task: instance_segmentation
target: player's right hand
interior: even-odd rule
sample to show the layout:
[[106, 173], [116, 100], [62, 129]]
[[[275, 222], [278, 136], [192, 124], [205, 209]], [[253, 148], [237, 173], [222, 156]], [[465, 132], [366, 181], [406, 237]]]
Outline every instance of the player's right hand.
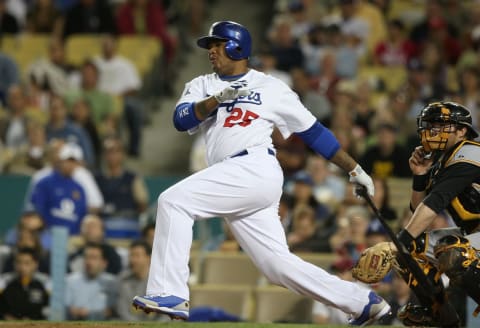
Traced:
[[412, 153], [411, 157], [409, 159], [409, 165], [411, 170], [414, 175], [423, 175], [427, 174], [433, 162], [433, 159], [427, 156], [427, 159], [426, 156], [427, 154], [424, 149], [423, 146], [417, 146]]
[[215, 99], [216, 99], [218, 103], [222, 103], [228, 100], [233, 100], [241, 96], [246, 96], [248, 95], [250, 91], [248, 89], [244, 88], [234, 88], [230, 86], [228, 87], [227, 87], [221, 91], [213, 95]]

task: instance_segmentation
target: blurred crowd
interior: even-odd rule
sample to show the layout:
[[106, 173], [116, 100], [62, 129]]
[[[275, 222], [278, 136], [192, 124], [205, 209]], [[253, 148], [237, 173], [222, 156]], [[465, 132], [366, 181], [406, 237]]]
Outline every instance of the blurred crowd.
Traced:
[[[165, 62], [175, 61], [185, 40], [202, 34], [203, 1], [107, 0], [0, 0], [0, 31], [1, 35], [23, 33], [47, 33], [52, 35], [48, 55], [21, 72], [16, 69], [15, 60], [0, 51], [0, 99], [3, 107], [0, 111], [0, 172], [32, 175], [22, 214], [16, 226], [7, 232], [1, 251], [0, 314], [5, 319], [45, 319], [45, 308], [48, 303], [51, 235], [49, 228], [60, 225], [68, 228], [73, 240], [69, 253], [66, 305], [68, 318], [75, 320], [91, 319], [160, 320], [164, 318], [131, 313], [130, 302], [133, 295], [144, 294], [154, 229], [146, 214], [151, 203], [143, 177], [125, 166], [126, 156], [139, 156], [142, 124], [142, 80], [133, 64], [116, 53], [116, 39], [123, 34], [149, 34], [157, 36], [165, 49]], [[392, 179], [410, 179], [408, 157], [419, 141], [416, 134], [416, 115], [428, 102], [450, 99], [466, 105], [472, 113], [475, 129], [480, 127], [479, 79], [480, 1], [432, 0], [272, 0], [272, 22], [250, 61], [251, 66], [281, 79], [292, 88], [317, 119], [333, 131], [342, 145], [375, 180], [374, 202], [393, 229], [400, 229], [410, 217], [408, 202], [399, 207], [393, 204], [389, 187]], [[364, 249], [388, 238], [384, 228], [364, 201], [353, 196], [352, 186], [342, 171], [309, 150], [295, 135], [286, 140], [276, 131], [273, 138], [285, 177], [284, 192], [279, 205], [279, 218], [284, 226], [289, 246], [295, 252], [336, 253], [337, 259], [329, 269], [344, 279], [352, 279], [349, 271]], [[76, 68], [65, 61], [64, 48], [66, 38], [78, 33], [102, 34], [102, 52]], [[383, 324], [396, 324], [395, 311], [413, 297], [403, 280], [393, 273], [374, 288], [393, 304], [394, 313]], [[223, 224], [201, 242], [203, 249], [230, 252], [242, 251]], [[345, 315], [316, 302], [311, 313], [314, 323], [345, 323]], [[190, 168], [193, 173], [205, 166], [202, 140], [195, 140], [191, 149]], [[464, 322], [468, 321], [466, 296], [458, 295], [457, 306]], [[452, 222], [440, 215], [435, 222], [435, 228], [448, 227]], [[117, 238], [130, 241], [128, 246], [111, 243]], [[35, 293], [35, 300], [24, 292]], [[95, 293], [103, 296], [91, 301]]]

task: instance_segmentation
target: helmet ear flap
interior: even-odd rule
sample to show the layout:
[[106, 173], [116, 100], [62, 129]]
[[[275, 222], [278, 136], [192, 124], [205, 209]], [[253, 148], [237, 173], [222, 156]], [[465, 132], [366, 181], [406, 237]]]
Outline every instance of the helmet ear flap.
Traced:
[[228, 57], [234, 60], [238, 60], [242, 59], [242, 54], [240, 46], [236, 41], [232, 40], [228, 40], [225, 45], [225, 51]]

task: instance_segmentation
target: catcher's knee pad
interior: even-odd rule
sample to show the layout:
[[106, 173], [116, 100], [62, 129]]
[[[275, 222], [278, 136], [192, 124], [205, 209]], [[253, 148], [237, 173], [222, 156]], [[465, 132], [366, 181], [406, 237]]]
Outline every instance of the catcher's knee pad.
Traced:
[[[477, 250], [472, 247], [467, 239], [463, 237], [454, 235], [449, 235], [440, 239], [435, 246], [434, 251], [435, 255], [438, 260], [438, 268], [440, 272], [444, 272], [449, 278], [452, 285], [456, 285], [462, 287], [470, 297], [480, 304], [480, 257]], [[480, 306], [475, 312], [480, 311]]]
[[[441, 279], [441, 274], [432, 263], [428, 260], [427, 254], [428, 240], [429, 236], [424, 232], [416, 238], [408, 248], [408, 250], [412, 256], [416, 261], [422, 270], [426, 277], [432, 281], [436, 287], [441, 284], [440, 277]], [[413, 289], [417, 283], [410, 275], [408, 283]]]

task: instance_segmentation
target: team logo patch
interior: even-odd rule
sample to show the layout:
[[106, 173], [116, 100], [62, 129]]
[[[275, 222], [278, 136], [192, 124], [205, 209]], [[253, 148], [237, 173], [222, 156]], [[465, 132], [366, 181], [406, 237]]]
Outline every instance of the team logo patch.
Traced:
[[374, 268], [378, 267], [378, 265], [380, 261], [381, 257], [378, 255], [373, 255], [371, 260], [370, 267], [370, 268]]

